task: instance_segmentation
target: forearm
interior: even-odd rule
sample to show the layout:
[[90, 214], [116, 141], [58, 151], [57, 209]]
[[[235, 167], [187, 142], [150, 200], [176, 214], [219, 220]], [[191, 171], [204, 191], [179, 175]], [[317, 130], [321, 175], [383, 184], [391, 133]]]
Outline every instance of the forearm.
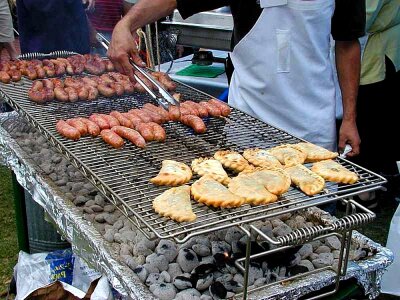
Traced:
[[353, 41], [336, 41], [335, 51], [336, 53], [336, 66], [342, 95], [343, 111], [343, 120], [348, 121], [355, 122], [356, 116], [356, 106], [358, 89], [360, 77], [361, 54], [358, 40]]
[[123, 18], [120, 22], [129, 28], [131, 32], [133, 32], [142, 27], [146, 25], [154, 22], [162, 18], [171, 14], [177, 6], [176, 0], [141, 0], [133, 6]]

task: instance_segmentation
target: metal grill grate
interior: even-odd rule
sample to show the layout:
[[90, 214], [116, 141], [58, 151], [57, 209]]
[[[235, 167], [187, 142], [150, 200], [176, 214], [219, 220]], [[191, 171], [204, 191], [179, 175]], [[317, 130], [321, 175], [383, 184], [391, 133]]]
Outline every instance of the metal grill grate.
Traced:
[[[172, 238], [181, 243], [195, 235], [257, 220], [282, 213], [282, 210], [290, 211], [330, 202], [368, 190], [376, 189], [385, 182], [384, 178], [338, 157], [338, 162], [359, 175], [360, 179], [356, 184], [338, 186], [328, 182], [323, 193], [313, 197], [307, 196], [293, 187], [278, 202], [265, 206], [251, 207], [247, 205], [234, 209], [215, 209], [192, 201], [193, 209], [197, 216], [197, 220], [190, 223], [178, 223], [159, 216], [152, 210], [152, 200], [169, 187], [156, 187], [148, 181], [157, 174], [164, 159], [178, 160], [189, 165], [194, 158], [212, 156], [218, 149], [227, 149], [241, 151], [250, 147], [268, 148], [285, 143], [296, 143], [300, 140], [283, 131], [262, 122], [234, 108], [229, 118], [209, 118], [205, 120], [207, 132], [201, 135], [195, 135], [191, 129], [179, 123], [171, 122], [164, 124], [167, 135], [166, 143], [149, 143], [146, 149], [139, 149], [128, 143], [121, 149], [114, 149], [104, 143], [101, 138], [84, 137], [76, 142], [65, 139], [58, 135], [55, 129], [56, 120], [80, 116], [86, 117], [95, 112], [108, 113], [113, 110], [125, 111], [137, 107], [141, 107], [146, 102], [154, 102], [147, 94], [136, 94], [129, 96], [110, 99], [101, 98], [92, 102], [63, 103], [53, 102], [42, 105], [38, 105], [28, 100], [27, 92], [32, 82], [24, 78], [19, 82], [0, 86], [6, 101], [45, 135], [56, 148], [69, 158], [80, 171], [93, 183], [141, 229], [148, 228], [159, 238]], [[209, 99], [207, 95], [179, 83], [178, 90], [184, 99], [199, 100]], [[194, 177], [192, 182], [198, 178]]]

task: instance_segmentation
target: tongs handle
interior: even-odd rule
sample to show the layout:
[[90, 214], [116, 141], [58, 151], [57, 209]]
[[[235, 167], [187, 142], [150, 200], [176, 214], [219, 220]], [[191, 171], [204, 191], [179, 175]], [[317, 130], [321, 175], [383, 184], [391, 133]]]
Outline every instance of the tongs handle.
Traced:
[[[135, 64], [131, 58], [128, 59], [130, 63], [135, 70], [139, 72], [155, 86], [157, 87], [158, 91], [162, 97], [158, 97], [138, 76], [134, 74], [134, 77], [145, 90], [161, 105], [164, 109], [169, 110], [169, 105], [179, 106], [179, 102], [175, 99], [151, 76], [144, 70]], [[108, 47], [110, 43], [101, 33], [97, 33], [101, 40], [100, 42], [104, 48], [108, 50]]]

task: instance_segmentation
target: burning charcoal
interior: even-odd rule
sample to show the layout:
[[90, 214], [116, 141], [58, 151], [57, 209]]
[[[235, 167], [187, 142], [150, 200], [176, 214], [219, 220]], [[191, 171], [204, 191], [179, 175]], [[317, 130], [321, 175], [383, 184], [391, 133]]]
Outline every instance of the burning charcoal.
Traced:
[[235, 274], [233, 280], [238, 283], [242, 285], [244, 284], [244, 278], [242, 274], [238, 273], [239, 274]]
[[307, 268], [309, 272], [310, 271], [311, 271], [315, 269], [313, 264], [308, 260], [301, 260], [299, 264], [298, 265], [298, 266], [302, 266]]
[[163, 300], [170, 300], [174, 299], [176, 295], [176, 291], [173, 285], [169, 283], [157, 283], [150, 286], [150, 290], [158, 299]]
[[126, 244], [121, 244], [120, 247], [120, 255], [130, 255], [132, 254], [131, 251], [132, 250], [130, 246]]
[[83, 188], [83, 183], [79, 182], [75, 183], [74, 183], [72, 187], [72, 192], [76, 193]]
[[123, 221], [121, 220], [116, 221], [113, 225], [113, 229], [114, 227], [117, 231], [121, 229], [122, 227], [123, 229]]
[[273, 227], [274, 228], [282, 226], [284, 224], [286, 225], [284, 222], [278, 219], [273, 219], [275, 220], [271, 220], [271, 223]]
[[293, 231], [292, 230], [289, 226], [282, 222], [283, 223], [278, 226], [274, 227], [273, 231], [272, 231], [275, 236], [283, 236], [288, 234]]
[[181, 274], [183, 273], [178, 263], [170, 263], [168, 269], [169, 270], [167, 270], [173, 280], [176, 276], [182, 275]]
[[85, 204], [85, 206], [89, 207], [93, 205], [95, 205], [95, 204], [94, 200], [88, 200]]
[[96, 204], [103, 207], [105, 205], [105, 201], [103, 196], [99, 194], [98, 193], [95, 197], [94, 202], [95, 200]]
[[201, 277], [209, 274], [212, 273], [217, 270], [216, 266], [212, 264], [202, 264], [193, 269], [192, 274], [196, 274], [199, 277]]
[[136, 233], [133, 231], [125, 231], [120, 233], [119, 233], [121, 237], [122, 242], [126, 243], [135, 241], [136, 237]]
[[249, 285], [252, 285], [255, 281], [256, 280], [262, 277], [263, 277], [263, 273], [262, 269], [260, 265], [255, 263], [250, 263], [249, 273], [249, 277], [248, 282], [249, 280]]
[[195, 252], [193, 250], [189, 249], [181, 249], [178, 254], [177, 261], [179, 264], [182, 270], [186, 272], [190, 272], [196, 267], [199, 265], [199, 261], [197, 256]]
[[198, 290], [191, 288], [192, 289], [187, 289], [180, 292], [176, 294], [175, 300], [200, 300], [201, 294]]
[[168, 262], [167, 258], [164, 255], [160, 254], [154, 253], [146, 257], [146, 263], [152, 264], [154, 266], [161, 272], [162, 271], [166, 271], [168, 268]]
[[332, 250], [336, 250], [340, 249], [341, 245], [341, 243], [339, 239], [335, 236], [331, 236], [325, 239], [325, 245], [326, 245], [332, 249]]
[[89, 191], [83, 188], [76, 193], [77, 195], [88, 196], [89, 195]]
[[215, 262], [214, 257], [212, 256], [208, 256], [206, 257], [202, 257], [200, 263], [201, 264], [214, 264]]
[[331, 250], [328, 246], [322, 245], [323, 246], [319, 246], [315, 251], [315, 253], [319, 254], [324, 253], [330, 253], [331, 251]]
[[309, 271], [309, 269], [305, 266], [297, 265], [295, 266], [294, 266], [290, 268], [289, 268], [288, 272], [288, 276], [293, 276], [304, 273]]
[[226, 264], [230, 258], [229, 259], [229, 255], [225, 252], [226, 253], [217, 253], [213, 255], [214, 261], [215, 261], [215, 265], [219, 268], [222, 268], [226, 266]]
[[209, 247], [206, 246], [201, 244], [196, 244], [192, 246], [193, 251], [198, 255], [204, 257], [210, 255], [211, 252]]
[[227, 242], [223, 241], [213, 241], [211, 244], [212, 254], [214, 255], [217, 253], [225, 253], [229, 254], [231, 251], [231, 247]]
[[151, 249], [150, 250], [146, 244], [146, 241], [141, 241], [137, 243], [136, 243], [133, 249], [133, 255], [142, 255], [147, 256], [153, 253]]
[[142, 282], [144, 283], [146, 281], [148, 274], [148, 272], [144, 266], [139, 266], [133, 270], [137, 275]]
[[74, 204], [78, 206], [84, 205], [89, 199], [81, 195], [80, 195], [76, 197], [74, 201]]
[[176, 244], [174, 242], [167, 240], [161, 240], [157, 246], [155, 251], [159, 254], [163, 254], [167, 259], [170, 262], [172, 262], [178, 254], [178, 252]]
[[138, 267], [139, 265], [138, 261], [133, 257], [130, 255], [121, 255], [121, 257], [123, 261], [127, 266], [133, 270], [134, 269]]
[[164, 282], [164, 278], [158, 273], [150, 273], [147, 278], [145, 283], [149, 286], [156, 283], [162, 283]]
[[228, 229], [225, 237], [225, 241], [230, 244], [234, 241], [238, 241], [244, 235], [242, 231], [235, 227], [232, 227]]
[[192, 248], [192, 246], [198, 243], [196, 238], [194, 237], [192, 238], [191, 238], [186, 242], [180, 245], [179, 248], [179, 249]]
[[290, 213], [287, 213], [283, 214], [277, 217], [282, 221], [285, 221], [290, 219], [292, 216], [292, 214]]
[[233, 280], [233, 275], [231, 274], [223, 274], [223, 275], [217, 278], [216, 277], [216, 281], [221, 282], [223, 284], [224, 284], [229, 281], [232, 280]]
[[333, 252], [332, 250], [333, 257], [334, 259], [338, 259], [340, 256], [340, 250], [334, 250]]
[[147, 263], [146, 262], [143, 266], [148, 272], [149, 273], [159, 273], [159, 269], [155, 266], [151, 264]]
[[103, 207], [102, 207], [98, 205], [93, 205], [90, 207], [93, 211], [98, 212], [103, 212]]
[[260, 278], [256, 280], [253, 285], [256, 287], [259, 287], [265, 285], [267, 280], [266, 278]]
[[195, 240], [197, 244], [200, 244], [206, 246], [210, 248], [211, 246], [210, 240], [206, 237], [199, 236], [201, 237], [196, 237]]
[[107, 214], [109, 213], [105, 214], [104, 218], [105, 220], [108, 224], [112, 225], [117, 221], [117, 217], [113, 214]]
[[192, 287], [192, 282], [189, 278], [182, 276], [178, 276], [174, 279], [173, 283], [177, 289], [182, 290], [187, 289]]
[[328, 266], [331, 266], [333, 262], [333, 257], [332, 253], [321, 253], [320, 255], [319, 253], [319, 258], [312, 261], [312, 262], [316, 269], [321, 268]]
[[68, 178], [63, 176], [64, 177], [61, 177], [58, 181], [54, 182], [57, 184], [55, 185], [61, 186], [65, 186], [68, 181]]
[[233, 241], [231, 245], [232, 252], [235, 256], [236, 253], [238, 256], [238, 257], [242, 257], [244, 255], [243, 250], [245, 248], [245, 244], [244, 246], [241, 241]]
[[166, 271], [162, 271], [160, 275], [164, 280], [164, 282], [170, 283], [171, 282], [171, 278], [170, 274]]
[[221, 299], [225, 299], [227, 295], [227, 291], [225, 287], [221, 283], [217, 282], [215, 282], [209, 287], [209, 291], [214, 300]]
[[200, 291], [207, 289], [211, 284], [213, 282], [214, 278], [212, 273], [205, 275], [204, 276], [199, 278], [196, 283], [196, 289]]
[[313, 253], [313, 248], [311, 244], [304, 244], [300, 249], [298, 252], [300, 255], [302, 259], [305, 259], [306, 258]]

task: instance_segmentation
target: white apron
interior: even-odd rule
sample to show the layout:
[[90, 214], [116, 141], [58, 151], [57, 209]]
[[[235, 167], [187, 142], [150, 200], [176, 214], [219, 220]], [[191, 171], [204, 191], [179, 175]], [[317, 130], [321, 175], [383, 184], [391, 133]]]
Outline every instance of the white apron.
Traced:
[[332, 150], [336, 149], [335, 102], [335, 89], [332, 66], [330, 60], [330, 43], [331, 21], [334, 9], [334, 0], [260, 0], [260, 5], [263, 9], [262, 13], [254, 26], [246, 36], [235, 46], [231, 57], [235, 69], [232, 78], [229, 94], [229, 104], [243, 111], [292, 134]]

